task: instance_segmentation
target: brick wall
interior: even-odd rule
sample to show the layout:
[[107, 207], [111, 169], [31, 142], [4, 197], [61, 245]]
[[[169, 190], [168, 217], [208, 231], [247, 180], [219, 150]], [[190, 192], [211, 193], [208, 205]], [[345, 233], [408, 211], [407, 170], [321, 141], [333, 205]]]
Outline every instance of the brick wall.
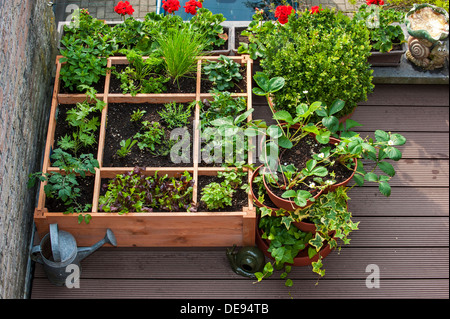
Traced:
[[0, 48], [0, 204], [0, 299], [19, 298], [24, 297], [28, 257], [36, 193], [35, 189], [29, 190], [27, 186], [28, 174], [40, 170], [41, 155], [44, 144], [47, 118], [51, 103], [52, 81], [56, 51], [56, 30], [53, 12], [47, 0], [0, 0], [2, 11], [0, 15], [0, 40], [2, 44]]

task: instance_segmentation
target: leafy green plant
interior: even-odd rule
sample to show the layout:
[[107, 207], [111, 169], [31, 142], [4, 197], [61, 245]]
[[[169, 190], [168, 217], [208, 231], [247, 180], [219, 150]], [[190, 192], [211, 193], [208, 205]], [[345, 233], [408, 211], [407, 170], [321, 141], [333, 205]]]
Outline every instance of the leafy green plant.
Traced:
[[80, 86], [86, 89], [86, 101], [79, 103], [77, 103], [75, 107], [67, 111], [66, 122], [75, 129], [72, 135], [66, 135], [58, 140], [58, 146], [67, 151], [68, 150], [72, 151], [76, 157], [82, 147], [89, 147], [94, 145], [97, 143], [95, 135], [100, 125], [99, 116], [93, 116], [93, 114], [97, 114], [102, 111], [106, 103], [96, 97], [96, 90], [91, 87], [85, 86]]
[[140, 109], [133, 111], [133, 112], [130, 118], [130, 121], [134, 122], [138, 122], [143, 116], [143, 114], [144, 116], [146, 112], [145, 110], [141, 110]]
[[400, 23], [403, 23], [404, 13], [396, 10], [386, 8], [382, 6], [362, 4], [354, 15], [354, 19], [360, 21], [364, 21], [369, 30], [371, 43], [374, 50], [382, 52], [388, 52], [392, 50], [395, 45], [399, 45], [406, 42]]
[[60, 168], [61, 172], [44, 173], [40, 172], [30, 174], [28, 183], [28, 187], [34, 187], [37, 180], [48, 183], [44, 187], [44, 192], [48, 198], [54, 198], [60, 200], [67, 208], [66, 213], [79, 213], [78, 218], [80, 224], [83, 220], [88, 224], [91, 219], [91, 215], [82, 213], [89, 211], [92, 206], [91, 204], [82, 205], [79, 201], [80, 193], [80, 188], [77, 187], [79, 184], [77, 180], [78, 176], [85, 178], [87, 173], [95, 174], [95, 168], [99, 168], [99, 164], [97, 160], [93, 158], [93, 154], [83, 154], [78, 158], [73, 157], [72, 155], [60, 149], [55, 149], [50, 157], [54, 160], [53, 166]]
[[[269, 78], [283, 77], [285, 81], [284, 87], [273, 95], [277, 110], [286, 110], [294, 114], [299, 103], [306, 103], [310, 100], [319, 101], [326, 105], [330, 105], [337, 99], [346, 101], [345, 107], [334, 116], [339, 118], [352, 112], [359, 102], [367, 100], [367, 95], [373, 90], [372, 77], [372, 71], [368, 63], [370, 52], [369, 32], [362, 21], [353, 20], [341, 13], [328, 9], [312, 14], [308, 11], [298, 11], [296, 15], [292, 15], [285, 25], [278, 24], [269, 32], [257, 36], [264, 48], [265, 55], [261, 60], [261, 66]], [[307, 96], [303, 92], [308, 91]]]
[[163, 59], [154, 56], [150, 56], [145, 59], [139, 53], [134, 50], [122, 50], [121, 52], [126, 53], [127, 58], [130, 63], [121, 73], [114, 70], [112, 72], [121, 82], [121, 88], [124, 94], [130, 93], [133, 97], [138, 93], [161, 93], [166, 91], [165, 83], [167, 83], [170, 79], [159, 74], [163, 71]]
[[130, 137], [129, 139], [120, 141], [120, 144], [121, 148], [115, 153], [120, 157], [125, 157], [131, 152], [131, 148], [139, 141], [135, 140], [132, 140]]
[[189, 124], [189, 119], [191, 115], [192, 110], [196, 103], [196, 101], [186, 105], [181, 103], [172, 102], [164, 104], [164, 109], [158, 112], [163, 122], [167, 123], [167, 127], [171, 129], [179, 127], [184, 127]]
[[160, 211], [179, 212], [183, 211], [187, 212], [192, 211], [196, 211], [196, 205], [193, 204], [192, 195], [194, 182], [191, 175], [188, 172], [184, 172], [181, 177], [177, 178], [166, 175], [159, 175], [157, 171], [153, 176], [146, 176], [141, 168], [137, 167], [131, 171], [124, 174], [119, 174], [102, 187], [107, 192], [99, 198], [99, 211], [108, 212], [115, 212], [120, 214], [124, 214], [130, 212], [147, 212]]
[[159, 51], [165, 62], [165, 70], [168, 76], [172, 79], [173, 83], [177, 83], [179, 87], [179, 79], [182, 77], [187, 77], [194, 73], [195, 73], [197, 65], [197, 56], [200, 56], [204, 49], [206, 44], [203, 35], [196, 32], [188, 28], [179, 27], [174, 29], [169, 29], [166, 33], [161, 33], [157, 39], [159, 46]]
[[100, 39], [98, 37], [88, 36], [81, 38], [68, 34], [61, 39], [61, 43], [66, 49], [60, 50], [63, 57], [59, 60], [62, 64], [60, 73], [60, 77], [65, 87], [73, 91], [78, 89], [79, 85], [84, 85], [91, 86], [99, 82], [100, 78], [106, 75], [107, 58], [115, 51], [117, 47], [114, 41], [107, 35]]
[[215, 61], [210, 61], [203, 67], [203, 71], [208, 77], [208, 78], [219, 91], [224, 91], [232, 88], [243, 78], [240, 72], [240, 64], [227, 57], [222, 55]]
[[134, 135], [134, 138], [138, 140], [138, 146], [141, 150], [146, 149], [150, 150], [151, 154], [157, 154], [157, 146], [161, 145], [164, 139], [165, 135], [164, 130], [159, 122], [155, 122], [143, 121], [141, 131], [144, 132], [139, 132]]
[[284, 269], [280, 276], [281, 279], [286, 279], [285, 284], [288, 288], [294, 284], [291, 279], [287, 278], [288, 274], [291, 270], [291, 266], [285, 264], [294, 263], [294, 259], [301, 250], [305, 249], [309, 241], [312, 239], [313, 235], [310, 233], [303, 232], [295, 227], [286, 227], [282, 222], [282, 218], [279, 217], [266, 216], [260, 219], [259, 228], [263, 231], [262, 238], [270, 241], [268, 250], [275, 262], [268, 262], [265, 266], [263, 272], [257, 272], [255, 275], [259, 282], [273, 275], [274, 269], [280, 270]]
[[222, 183], [213, 182], [204, 187], [202, 191], [201, 201], [204, 202], [209, 210], [216, 210], [228, 206], [232, 206], [232, 198], [236, 191], [240, 188], [246, 190], [248, 189], [248, 185], [243, 182], [243, 178], [248, 174], [241, 168], [243, 167], [238, 167], [236, 170], [232, 169], [227, 170], [222, 172], [218, 172], [218, 177], [223, 179]]
[[233, 97], [230, 92], [213, 91], [212, 95], [213, 99], [212, 100], [201, 103], [201, 107], [202, 107], [200, 115], [201, 123], [202, 128], [210, 122], [216, 119], [226, 117], [231, 117], [235, 118], [240, 114], [246, 111], [247, 107], [247, 103], [245, 98], [241, 97]]
[[223, 26], [220, 24], [227, 19], [221, 14], [214, 14], [206, 8], [201, 8], [197, 10], [197, 14], [190, 19], [189, 24], [190, 29], [197, 33], [202, 34], [205, 39], [206, 43], [204, 50], [209, 51], [216, 49], [224, 45], [228, 37], [224, 31]]

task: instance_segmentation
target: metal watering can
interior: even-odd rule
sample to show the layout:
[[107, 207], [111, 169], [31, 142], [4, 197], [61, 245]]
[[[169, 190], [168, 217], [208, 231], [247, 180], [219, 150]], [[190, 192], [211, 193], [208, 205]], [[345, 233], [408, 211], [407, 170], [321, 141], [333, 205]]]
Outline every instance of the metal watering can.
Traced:
[[31, 251], [31, 259], [42, 264], [49, 281], [58, 286], [64, 286], [69, 275], [73, 272], [67, 268], [70, 264], [72, 269], [77, 268], [81, 273], [81, 267], [80, 262], [106, 243], [117, 246], [116, 238], [111, 230], [107, 229], [105, 237], [91, 247], [84, 247], [78, 248], [74, 237], [69, 233], [58, 229], [58, 224], [51, 224], [49, 233], [44, 236], [39, 245], [33, 247]]

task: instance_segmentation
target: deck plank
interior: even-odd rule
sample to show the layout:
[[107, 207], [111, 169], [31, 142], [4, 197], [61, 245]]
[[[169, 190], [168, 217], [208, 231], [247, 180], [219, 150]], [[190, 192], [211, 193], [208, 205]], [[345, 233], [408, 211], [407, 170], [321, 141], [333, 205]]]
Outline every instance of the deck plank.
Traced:
[[[247, 278], [238, 275], [233, 272], [226, 257], [226, 248], [211, 248], [200, 250], [187, 249], [170, 251], [155, 249], [137, 250], [133, 249], [121, 250], [101, 249], [82, 262], [83, 270], [81, 280], [90, 279], [178, 279], [225, 279], [248, 280]], [[375, 264], [379, 266], [382, 278], [397, 279], [403, 278], [416, 279], [435, 279], [448, 277], [449, 252], [447, 248], [426, 248], [422, 247], [406, 248], [358, 248], [346, 246], [339, 251], [335, 251], [325, 258], [323, 262], [326, 273], [325, 279], [363, 279], [367, 277], [366, 267], [370, 264]], [[310, 266], [303, 267], [293, 267], [289, 279], [314, 279], [318, 276], [312, 272]], [[46, 278], [41, 265], [36, 267], [35, 278]], [[189, 271], [183, 271], [187, 263], [191, 265]], [[270, 280], [276, 279], [278, 275], [274, 275]]]
[[253, 284], [249, 281], [223, 280], [137, 280], [89, 279], [83, 281], [78, 289], [68, 289], [64, 287], [54, 287], [45, 280], [36, 278], [33, 289], [35, 298], [58, 299], [112, 299], [116, 298], [127, 299], [255, 299], [261, 301], [265, 299], [317, 299], [330, 298], [334, 299], [401, 298], [449, 299], [449, 279], [420, 279], [398, 280], [380, 280], [380, 288], [367, 289], [366, 279], [352, 280], [306, 280], [293, 280], [293, 286], [288, 289], [282, 280], [267, 280], [257, 284]]

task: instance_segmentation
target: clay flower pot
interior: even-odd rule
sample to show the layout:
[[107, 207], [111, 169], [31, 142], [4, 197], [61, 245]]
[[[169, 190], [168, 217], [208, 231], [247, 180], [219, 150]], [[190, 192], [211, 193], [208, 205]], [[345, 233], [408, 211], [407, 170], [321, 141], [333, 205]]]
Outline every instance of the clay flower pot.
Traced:
[[[324, 244], [320, 251], [316, 255], [309, 259], [308, 252], [308, 244], [304, 249], [300, 251], [294, 259], [294, 263], [287, 265], [300, 266], [306, 266], [310, 265], [314, 262], [318, 261], [320, 256], [324, 258], [329, 255], [332, 250], [328, 242]], [[261, 251], [269, 258], [272, 260], [274, 259], [268, 251], [270, 243], [261, 237], [262, 233], [261, 229], [256, 230], [256, 244]]]
[[[294, 211], [298, 209], [303, 209], [308, 207], [314, 203], [313, 201], [308, 200], [305, 206], [301, 207], [301, 206], [296, 205], [294, 201], [280, 197], [273, 193], [269, 186], [267, 184], [265, 176], [263, 174], [263, 179], [265, 187], [269, 197], [274, 204], [279, 208], [281, 208], [287, 211]], [[323, 190], [319, 190], [315, 196], [313, 197], [315, 201], [323, 192]]]

